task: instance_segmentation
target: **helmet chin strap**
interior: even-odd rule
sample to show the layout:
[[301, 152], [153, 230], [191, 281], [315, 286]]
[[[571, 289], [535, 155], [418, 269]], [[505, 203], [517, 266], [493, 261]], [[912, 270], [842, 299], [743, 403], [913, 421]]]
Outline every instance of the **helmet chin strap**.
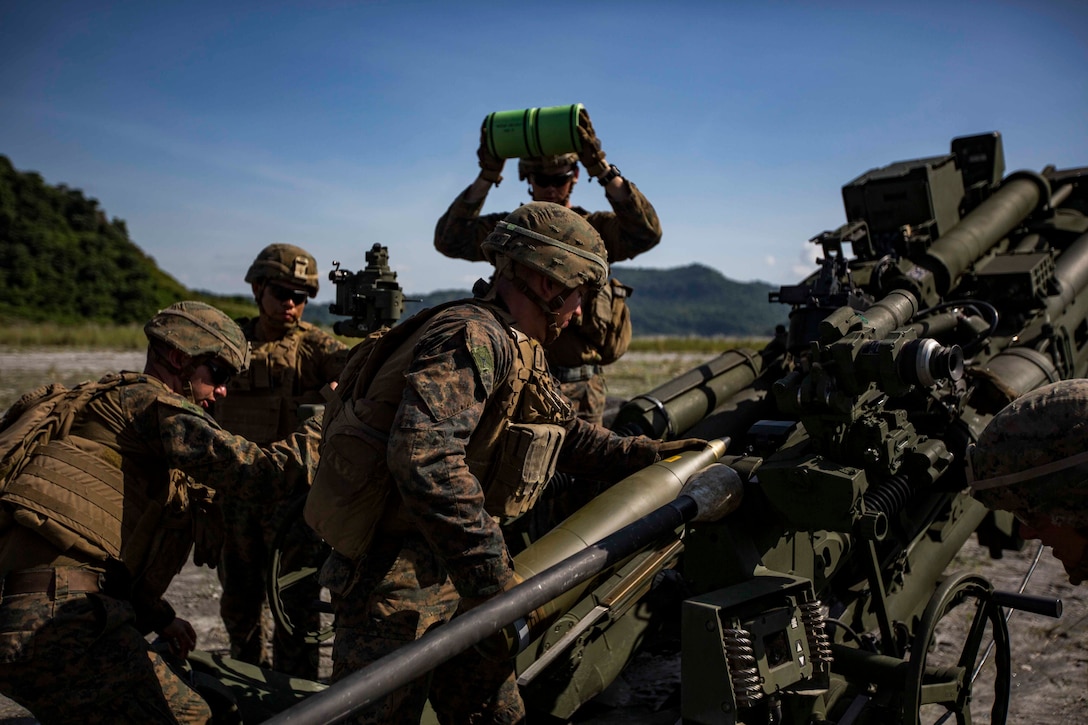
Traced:
[[558, 311], [563, 307], [566, 301], [567, 289], [555, 296], [550, 301], [546, 300], [532, 289], [525, 280], [516, 273], [516, 266], [511, 264], [503, 269], [503, 274], [508, 277], [518, 290], [541, 309], [546, 320], [545, 338], [542, 342], [545, 346], [549, 345], [557, 339], [562, 330], [562, 324], [560, 315]]
[[182, 390], [178, 392], [194, 404], [197, 404], [193, 390], [191, 378], [197, 366], [192, 364], [192, 358], [185, 364], [181, 366], [176, 365], [170, 360], [169, 356], [156, 349], [155, 354], [157, 361], [182, 383]]

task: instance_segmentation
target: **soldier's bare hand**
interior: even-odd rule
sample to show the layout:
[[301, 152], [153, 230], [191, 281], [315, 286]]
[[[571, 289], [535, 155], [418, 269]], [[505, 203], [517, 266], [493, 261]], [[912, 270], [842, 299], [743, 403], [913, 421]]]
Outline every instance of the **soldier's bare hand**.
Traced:
[[184, 658], [196, 647], [197, 637], [195, 630], [187, 620], [175, 617], [173, 621], [159, 632], [160, 636], [167, 642], [172, 652], [179, 657]]

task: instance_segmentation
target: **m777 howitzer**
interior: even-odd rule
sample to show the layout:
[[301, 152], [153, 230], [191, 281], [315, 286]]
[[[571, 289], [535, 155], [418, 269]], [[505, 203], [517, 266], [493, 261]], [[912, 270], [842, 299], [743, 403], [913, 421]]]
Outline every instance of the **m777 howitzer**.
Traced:
[[[969, 721], [972, 678], [988, 631], [996, 643], [992, 722], [1004, 722], [1009, 694], [1009, 647], [1001, 605], [1054, 614], [1060, 605], [996, 592], [982, 577], [947, 572], [957, 552], [975, 531], [995, 550], [1017, 544], [1009, 516], [992, 517], [966, 493], [968, 449], [991, 417], [1010, 400], [1046, 382], [1088, 374], [1088, 169], [1015, 173], [1005, 178], [1001, 139], [997, 133], [955, 139], [948, 155], [898, 163], [870, 171], [843, 187], [848, 224], [813, 238], [824, 250], [819, 269], [801, 284], [782, 288], [770, 299], [791, 305], [788, 328], [760, 352], [730, 352], [625, 405], [614, 427], [659, 436], [731, 437], [734, 443], [724, 461], [748, 481], [741, 510], [719, 523], [687, 526], [677, 567], [687, 587], [681, 626], [682, 718], [692, 723], [917, 723], [921, 709], [951, 712], [959, 722]], [[938, 669], [926, 661], [934, 631], [949, 609], [973, 602], [974, 619], [958, 660]], [[552, 665], [557, 677], [523, 689], [529, 702], [562, 703], [581, 672], [602, 656], [588, 636], [567, 661]]]
[[[617, 678], [659, 626], [680, 620], [681, 717], [689, 723], [917, 723], [934, 710], [970, 723], [970, 701], [990, 700], [992, 723], [1006, 720], [1011, 659], [1004, 607], [1058, 615], [1061, 602], [995, 590], [982, 576], [952, 573], [949, 565], [974, 532], [995, 553], [1019, 544], [1011, 516], [993, 516], [966, 494], [968, 449], [991, 417], [1010, 400], [1044, 383], [1088, 374], [1088, 168], [1005, 174], [1001, 138], [995, 133], [954, 139], [949, 154], [893, 164], [864, 174], [842, 188], [848, 224], [814, 238], [824, 251], [817, 270], [800, 284], [781, 288], [770, 301], [790, 305], [789, 322], [763, 350], [729, 352], [625, 404], [612, 427], [627, 433], [732, 440], [721, 460], [737, 471], [745, 483], [739, 510], [717, 522], [682, 523], [645, 533], [637, 551], [571, 588], [550, 588], [544, 628], [522, 633], [516, 663], [522, 693], [532, 713], [566, 720]], [[668, 475], [648, 470], [600, 497], [514, 558], [520, 573], [530, 576], [570, 561], [572, 536], [591, 543], [653, 512]], [[953, 662], [929, 662], [933, 635], [952, 610], [969, 612], [971, 623]], [[534, 577], [492, 603], [493, 630], [527, 614], [517, 590], [535, 585]], [[993, 693], [973, 693], [974, 675], [990, 637], [995, 642]], [[393, 669], [369, 668], [353, 676], [396, 688]], [[340, 682], [314, 698], [350, 697], [354, 691]], [[445, 643], [444, 627], [419, 640], [427, 647]], [[282, 714], [305, 714], [308, 701]]]

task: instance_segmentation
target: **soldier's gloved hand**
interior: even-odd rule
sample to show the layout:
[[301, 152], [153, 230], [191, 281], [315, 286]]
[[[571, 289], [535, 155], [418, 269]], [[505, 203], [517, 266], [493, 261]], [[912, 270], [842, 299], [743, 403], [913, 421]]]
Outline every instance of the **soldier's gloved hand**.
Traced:
[[[539, 623], [544, 619], [544, 614], [540, 609], [536, 609], [505, 627], [476, 645], [476, 649], [487, 658], [493, 660], [502, 660], [512, 658], [519, 650], [519, 646], [523, 641], [526, 645], [532, 638], [532, 633], [538, 631]], [[515, 572], [513, 576], [503, 591], [508, 591], [525, 580]]]
[[479, 176], [497, 186], [498, 186], [503, 178], [501, 174], [505, 161], [505, 159], [495, 156], [489, 149], [485, 122], [481, 127], [480, 144], [477, 153], [479, 164], [481, 170]]
[[600, 176], [609, 170], [610, 164], [605, 161], [605, 154], [601, 149], [601, 143], [595, 133], [587, 111], [583, 108], [579, 114], [578, 134], [581, 141], [581, 148], [578, 155], [581, 162], [589, 175], [596, 178]]
[[668, 441], [662, 441], [658, 442], [657, 451], [659, 458], [658, 460], [663, 460], [677, 454], [688, 451], [702, 450], [708, 444], [707, 440], [699, 438], [688, 438]]

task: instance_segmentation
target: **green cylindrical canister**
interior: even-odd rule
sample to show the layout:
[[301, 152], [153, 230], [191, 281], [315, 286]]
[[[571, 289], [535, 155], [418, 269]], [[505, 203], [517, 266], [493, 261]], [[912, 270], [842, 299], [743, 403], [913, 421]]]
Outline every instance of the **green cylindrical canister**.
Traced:
[[560, 154], [579, 151], [581, 143], [577, 131], [579, 116], [584, 104], [579, 103], [569, 105], [496, 112], [490, 113], [484, 121], [490, 152], [501, 158], [521, 158]]

